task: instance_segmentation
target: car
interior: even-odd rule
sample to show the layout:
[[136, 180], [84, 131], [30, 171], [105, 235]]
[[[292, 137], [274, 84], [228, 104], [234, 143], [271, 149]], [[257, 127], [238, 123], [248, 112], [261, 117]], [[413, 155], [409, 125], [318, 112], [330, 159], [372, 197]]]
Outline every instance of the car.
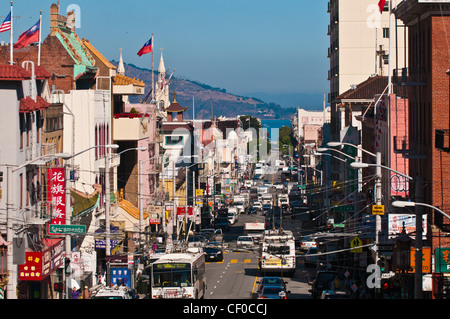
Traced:
[[257, 212], [256, 208], [254, 207], [249, 207], [248, 212], [248, 214], [256, 214]]
[[253, 204], [253, 208], [257, 211], [262, 211], [262, 206], [260, 202], [259, 201], [255, 201]]
[[317, 243], [314, 238], [309, 236], [306, 236], [302, 238], [300, 245], [300, 249], [304, 251], [307, 251], [310, 247], [314, 247], [317, 248]]
[[313, 287], [310, 291], [313, 299], [317, 299], [321, 296], [323, 291], [329, 289], [333, 281], [336, 277], [338, 273], [334, 271], [329, 271], [321, 270], [317, 272], [317, 273], [314, 280], [308, 283]]
[[286, 291], [284, 287], [280, 285], [276, 286], [275, 285], [273, 286], [265, 286], [259, 294], [257, 299], [287, 299], [287, 298], [289, 291]]
[[320, 299], [349, 299], [350, 297], [350, 296], [347, 292], [343, 291], [328, 290], [324, 290], [321, 295]]
[[227, 217], [217, 217], [214, 222], [215, 227], [224, 231], [226, 231], [230, 229], [230, 223]]
[[205, 256], [205, 260], [208, 261], [223, 261], [223, 251], [221, 248], [210, 246], [208, 246], [204, 248]]
[[254, 245], [254, 241], [253, 237], [249, 236], [239, 236], [237, 240], [237, 247], [253, 247]]
[[317, 247], [310, 247], [306, 253], [305, 256], [305, 266], [311, 266], [311, 267], [316, 265], [319, 259], [317, 255], [319, 252]]
[[259, 281], [255, 282], [259, 284], [258, 289], [258, 293], [260, 293], [264, 287], [269, 286], [283, 286], [286, 291], [286, 282], [280, 277], [275, 277], [267, 276], [269, 277], [264, 277]]
[[108, 288], [110, 287], [105, 287], [100, 289], [92, 295], [90, 299], [131, 299], [136, 298], [136, 297], [129, 288], [128, 288], [124, 286], [119, 286], [115, 285], [115, 286]]

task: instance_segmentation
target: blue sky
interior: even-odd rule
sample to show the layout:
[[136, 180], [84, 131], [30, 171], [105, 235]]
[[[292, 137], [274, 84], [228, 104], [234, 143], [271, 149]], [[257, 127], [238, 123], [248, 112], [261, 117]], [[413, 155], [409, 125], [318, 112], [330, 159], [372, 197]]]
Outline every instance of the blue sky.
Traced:
[[[164, 0], [155, 1], [133, 0], [122, 1], [114, 0], [60, 0], [60, 11], [63, 15], [70, 4], [78, 5], [81, 11], [80, 28], [76, 29], [79, 36], [88, 39], [110, 60], [119, 58], [119, 48], [123, 48], [124, 61], [138, 66], [151, 68], [151, 55], [137, 56], [138, 49], [154, 34], [154, 57], [156, 70], [160, 56], [160, 48], [164, 48], [163, 52], [166, 68], [176, 69], [175, 76], [181, 76], [211, 85], [223, 88], [232, 93], [241, 94], [252, 92], [262, 92], [272, 94], [305, 93], [323, 94], [328, 92], [329, 85], [326, 79], [329, 62], [327, 58], [328, 38], [326, 34], [329, 21], [327, 11], [327, 0]], [[14, 40], [39, 19], [39, 10], [43, 11], [42, 39], [49, 34], [50, 5], [58, 0], [14, 0]], [[5, 0], [0, 3], [0, 16], [7, 16], [11, 3]], [[0, 41], [9, 42], [9, 32], [0, 34]]]

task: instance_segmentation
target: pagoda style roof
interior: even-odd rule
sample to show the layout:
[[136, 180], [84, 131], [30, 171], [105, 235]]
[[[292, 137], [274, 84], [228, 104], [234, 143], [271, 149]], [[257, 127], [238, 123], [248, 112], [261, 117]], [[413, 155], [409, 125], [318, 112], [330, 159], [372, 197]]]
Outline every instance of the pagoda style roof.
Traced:
[[119, 74], [117, 74], [114, 79], [114, 85], [134, 85], [136, 86], [145, 87], [145, 83], [139, 79], [131, 78], [127, 76]]
[[174, 91], [174, 101], [166, 108], [165, 109], [166, 112], [173, 113], [183, 112], [187, 110], [189, 108], [187, 107], [183, 108], [176, 100], [176, 94]]
[[82, 43], [88, 48], [91, 53], [92, 54], [100, 60], [106, 67], [110, 69], [115, 70], [118, 68], [112, 64], [109, 60], [105, 58], [103, 54], [102, 54], [94, 47], [90, 41], [84, 38], [82, 38]]

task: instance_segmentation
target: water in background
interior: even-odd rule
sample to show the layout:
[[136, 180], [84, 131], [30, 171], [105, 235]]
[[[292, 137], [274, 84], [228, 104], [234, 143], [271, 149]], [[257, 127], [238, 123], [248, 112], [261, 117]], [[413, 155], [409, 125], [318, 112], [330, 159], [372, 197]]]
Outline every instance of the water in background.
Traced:
[[263, 128], [266, 128], [269, 134], [271, 141], [274, 142], [278, 140], [278, 131], [282, 126], [286, 126], [291, 127], [291, 123], [290, 120], [261, 120], [261, 125], [262, 123]]

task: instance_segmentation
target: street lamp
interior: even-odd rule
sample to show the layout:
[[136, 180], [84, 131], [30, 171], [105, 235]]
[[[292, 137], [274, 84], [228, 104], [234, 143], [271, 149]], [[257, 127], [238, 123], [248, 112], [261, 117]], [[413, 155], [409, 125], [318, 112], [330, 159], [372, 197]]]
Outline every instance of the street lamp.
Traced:
[[[422, 256], [422, 249], [423, 245], [422, 236], [422, 211], [416, 207], [419, 206], [424, 206], [431, 207], [437, 210], [447, 216], [445, 213], [435, 207], [427, 204], [422, 203], [395, 201], [391, 204], [396, 207], [415, 207], [416, 223], [416, 233], [415, 248], [417, 256]], [[383, 165], [379, 164], [377, 160], [377, 164], [371, 164], [355, 162], [350, 165], [354, 168], [365, 168], [371, 166], [375, 166], [379, 169], [383, 168], [396, 173], [404, 177], [409, 180], [415, 180], [415, 196], [418, 200], [423, 199], [422, 190], [422, 179], [419, 175], [415, 179], [405, 174], [399, 172], [393, 169]], [[423, 285], [422, 280], [422, 258], [416, 258], [416, 269], [414, 275], [414, 282], [415, 292], [414, 290], [415, 299], [422, 299], [422, 289]]]

